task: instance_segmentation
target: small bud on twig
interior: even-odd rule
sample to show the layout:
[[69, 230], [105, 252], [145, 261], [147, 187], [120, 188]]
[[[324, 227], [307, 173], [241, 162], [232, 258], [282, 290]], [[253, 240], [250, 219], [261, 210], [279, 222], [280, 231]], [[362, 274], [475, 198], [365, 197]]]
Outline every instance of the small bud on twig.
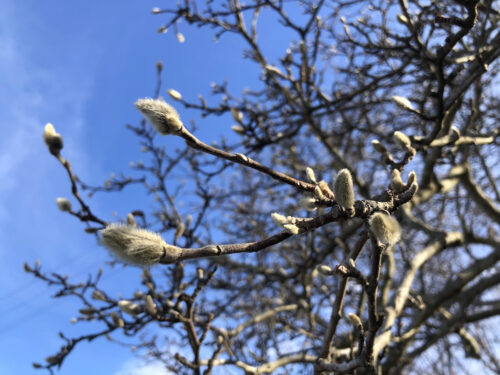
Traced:
[[391, 185], [391, 189], [396, 193], [400, 193], [406, 189], [406, 185], [401, 178], [401, 175], [399, 170], [395, 169], [392, 172]]
[[326, 181], [322, 180], [318, 183], [318, 186], [323, 194], [330, 199], [335, 199], [335, 195], [334, 194], [330, 188]]
[[407, 98], [400, 96], [392, 96], [392, 100], [399, 106], [404, 109], [409, 110], [414, 110], [411, 103]]
[[56, 132], [54, 127], [51, 123], [47, 123], [45, 126], [43, 135], [44, 141], [48, 148], [51, 154], [55, 156], [59, 155], [60, 151], [63, 147], [63, 139], [61, 135]]
[[384, 153], [388, 151], [387, 150], [386, 148], [380, 141], [376, 140], [372, 140], [371, 144], [376, 151], [380, 153]]
[[326, 276], [330, 276], [334, 274], [334, 272], [332, 268], [326, 265], [322, 264], [317, 267], [318, 272]]
[[140, 314], [141, 310], [140, 306], [128, 300], [120, 300], [118, 303], [119, 308], [125, 313], [130, 315], [132, 316], [136, 316]]
[[70, 201], [68, 199], [64, 198], [57, 198], [56, 201], [58, 208], [63, 212], [71, 212], [71, 210], [72, 206]]
[[299, 204], [300, 206], [308, 211], [315, 211], [317, 208], [315, 204], [316, 204], [316, 199], [312, 197], [308, 196], [304, 196], [300, 198]]
[[156, 315], [157, 311], [157, 307], [152, 298], [151, 295], [147, 295], [146, 297], [145, 310], [151, 315]]
[[317, 180], [313, 169], [309, 167], [307, 167], [306, 170], [306, 174], [310, 182], [317, 184]]
[[370, 217], [369, 222], [370, 228], [373, 233], [376, 237], [382, 244], [389, 245], [393, 245], [398, 242], [401, 236], [401, 228], [397, 220], [390, 216], [381, 212], [377, 212]]
[[172, 97], [172, 99], [179, 101], [182, 100], [182, 95], [177, 91], [173, 89], [169, 89], [168, 91], [167, 89], [168, 94]]
[[164, 135], [178, 132], [183, 128], [183, 124], [176, 110], [161, 99], [154, 99], [147, 98], [143, 99], [136, 100], [135, 106], [148, 120], [151, 124], [159, 133]]
[[395, 131], [393, 135], [393, 138], [394, 140], [400, 148], [405, 149], [405, 150], [410, 148], [411, 146], [411, 141], [409, 137], [407, 135], [400, 131]]
[[279, 225], [277, 226], [282, 226], [286, 224], [287, 223], [287, 219], [285, 216], [275, 212], [274, 211], [271, 215], [271, 217], [275, 224]]
[[355, 199], [352, 178], [350, 173], [348, 169], [343, 169], [339, 171], [335, 179], [333, 188], [336, 199], [339, 205], [343, 208], [347, 210], [351, 209], [354, 205]]

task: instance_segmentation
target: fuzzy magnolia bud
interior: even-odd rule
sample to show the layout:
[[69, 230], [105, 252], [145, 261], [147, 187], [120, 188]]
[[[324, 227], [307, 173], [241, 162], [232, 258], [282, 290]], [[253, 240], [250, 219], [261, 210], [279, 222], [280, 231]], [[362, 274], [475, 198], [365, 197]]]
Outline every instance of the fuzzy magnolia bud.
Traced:
[[411, 110], [413, 110], [412, 104], [411, 103], [407, 98], [399, 96], [393, 96], [392, 99], [397, 105], [404, 109]]
[[326, 181], [322, 180], [318, 183], [318, 186], [323, 194], [325, 196], [330, 199], [335, 199], [335, 195], [334, 194], [328, 185]]
[[151, 315], [156, 315], [157, 311], [157, 307], [152, 298], [150, 295], [147, 295], [146, 297], [145, 310]]
[[237, 125], [233, 125], [231, 129], [236, 133], [240, 135], [244, 135], [245, 133], [245, 128], [243, 126]]
[[408, 176], [407, 185], [408, 186], [409, 186], [413, 185], [416, 181], [417, 176], [415, 171], [411, 171]]
[[328, 276], [335, 274], [332, 268], [326, 265], [322, 264], [315, 269], [319, 270], [317, 271], [323, 275]]
[[168, 244], [157, 234], [146, 230], [124, 225], [115, 225], [113, 224], [106, 227], [102, 232], [101, 244], [107, 248], [122, 260], [129, 263], [141, 266], [149, 265], [157, 263], [161, 260], [164, 263], [172, 263], [178, 260], [182, 249]]
[[167, 92], [172, 98], [173, 99], [178, 101], [182, 100], [182, 95], [177, 91], [173, 89], [169, 89]]
[[339, 171], [335, 179], [333, 188], [334, 192], [337, 202], [342, 208], [347, 209], [351, 209], [354, 205], [355, 200], [353, 186], [352, 178], [350, 173], [348, 169], [343, 169]]
[[308, 211], [313, 211], [317, 209], [316, 205], [316, 199], [312, 197], [308, 196], [304, 196], [300, 199], [299, 204], [300, 206]]
[[119, 308], [125, 313], [134, 316], [138, 315], [141, 311], [141, 310], [140, 306], [136, 304], [131, 301], [126, 300], [122, 300], [118, 302], [118, 304]]
[[370, 217], [369, 222], [370, 228], [378, 240], [382, 243], [386, 245], [393, 245], [398, 242], [401, 236], [401, 228], [397, 220], [392, 217], [388, 215], [383, 213], [377, 212]]
[[387, 150], [385, 146], [379, 141], [377, 140], [373, 140], [371, 143], [373, 147], [376, 151], [380, 153], [384, 153], [388, 151]]
[[56, 132], [54, 127], [50, 122], [45, 125], [43, 136], [45, 143], [49, 149], [50, 153], [56, 156], [60, 153], [60, 151], [63, 147], [63, 139], [61, 135]]
[[101, 292], [97, 290], [95, 290], [94, 292], [93, 290], [91, 297], [93, 298], [91, 299], [97, 300], [106, 301], [106, 299], [105, 295]]
[[289, 232], [291, 234], [297, 235], [299, 233], [299, 229], [296, 225], [292, 224], [287, 224], [283, 225], [283, 228]]
[[393, 138], [394, 140], [399, 147], [403, 149], [407, 149], [411, 147], [411, 141], [409, 137], [407, 135], [400, 131], [396, 131], [395, 133], [394, 131]]
[[401, 178], [400, 170], [394, 169], [392, 172], [391, 184], [391, 188], [394, 192], [399, 193], [400, 193], [405, 190], [406, 186], [406, 185]]
[[177, 41], [180, 43], [184, 43], [185, 42], [185, 38], [183, 34], [179, 32], [179, 33], [176, 34]]
[[271, 214], [271, 217], [275, 224], [279, 225], [277, 226], [282, 226], [286, 224], [287, 223], [287, 219], [285, 216], [275, 212]]
[[241, 123], [243, 119], [243, 113], [237, 109], [235, 108], [231, 108], [231, 113], [233, 118], [236, 122]]
[[124, 327], [124, 322], [116, 312], [112, 312], [111, 315], [112, 320], [115, 326], [120, 328]]
[[58, 208], [63, 212], [71, 212], [71, 210], [72, 206], [70, 201], [68, 199], [64, 198], [57, 198], [56, 201]]
[[309, 167], [307, 167], [306, 170], [306, 174], [310, 182], [317, 184], [317, 180], [313, 169]]
[[348, 316], [352, 323], [357, 327], [362, 327], [363, 325], [361, 320], [358, 315], [357, 315], [353, 313], [349, 313]]
[[135, 102], [135, 106], [148, 120], [151, 124], [159, 133], [164, 135], [178, 132], [183, 128], [183, 124], [176, 110], [171, 106], [161, 99], [154, 99], [146, 98], [144, 99], [140, 99]]
[[126, 218], [126, 220], [128, 225], [133, 227], [137, 227], [137, 225], [133, 214], [131, 213], [129, 213]]

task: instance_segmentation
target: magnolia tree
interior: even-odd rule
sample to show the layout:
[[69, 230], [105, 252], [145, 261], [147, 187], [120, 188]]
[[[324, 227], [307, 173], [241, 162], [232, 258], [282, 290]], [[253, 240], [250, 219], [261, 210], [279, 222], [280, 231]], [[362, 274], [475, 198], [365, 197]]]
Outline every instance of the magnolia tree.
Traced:
[[[72, 200], [58, 198], [58, 207], [85, 224], [85, 230], [116, 256], [116, 261], [142, 268], [142, 281], [134, 294], [119, 297], [100, 288], [101, 271], [84, 283], [42, 271], [39, 265], [26, 265], [26, 270], [59, 290], [57, 296], [76, 296], [82, 302], [75, 323], [94, 321], [95, 330], [74, 339], [62, 334], [61, 350], [33, 366], [51, 370], [62, 365], [81, 342], [124, 334], [146, 358], [162, 361], [166, 369], [175, 374], [242, 374], [331, 373], [346, 374], [457, 373], [479, 368], [482, 373], [499, 373], [497, 316], [500, 312], [500, 248], [499, 135], [498, 62], [500, 53], [499, 2], [485, 0], [409, 1], [248, 0], [184, 1], [153, 11], [164, 24], [159, 32], [174, 28], [181, 43], [180, 23], [210, 29], [218, 39], [232, 33], [240, 38], [245, 50], [244, 57], [261, 68], [253, 87], [240, 94], [230, 92], [226, 84], [213, 84], [213, 98], [185, 98], [173, 89], [167, 102], [158, 97], [138, 99], [135, 105], [146, 120], [131, 128], [150, 157], [148, 162], [131, 164], [131, 171], [95, 187], [82, 182], [64, 157], [62, 136], [48, 123], [43, 136], [49, 150], [67, 172], [71, 186]], [[81, 191], [117, 193], [130, 184], [139, 184], [155, 197], [156, 207], [147, 212], [138, 207], [122, 220], [109, 221], [104, 213], [97, 213]], [[230, 115], [234, 120], [229, 140], [200, 139], [194, 123], [183, 122], [175, 108], [204, 117]], [[259, 18], [263, 14], [274, 18], [290, 39], [281, 57], [274, 60], [262, 51]], [[181, 137], [185, 142], [182, 148], [165, 151], [166, 137]], [[171, 179], [177, 169], [189, 183]], [[150, 326], [156, 327], [153, 335], [142, 334]], [[178, 206], [181, 198], [190, 206]]]

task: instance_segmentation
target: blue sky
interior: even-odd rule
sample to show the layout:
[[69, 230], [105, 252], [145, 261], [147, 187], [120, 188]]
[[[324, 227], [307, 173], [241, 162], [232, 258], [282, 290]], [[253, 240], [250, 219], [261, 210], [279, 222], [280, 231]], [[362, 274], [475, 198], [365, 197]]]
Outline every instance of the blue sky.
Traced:
[[[162, 96], [167, 88], [178, 89], [185, 97], [194, 98], [199, 94], [209, 97], [211, 83], [230, 79], [230, 87], [235, 93], [254, 82], [259, 73], [256, 67], [242, 61], [241, 44], [231, 35], [214, 44], [211, 31], [190, 28], [181, 24], [179, 29], [186, 37], [185, 43], [179, 44], [173, 33], [159, 34], [155, 31], [162, 25], [162, 15], [151, 15], [151, 9], [167, 4], [153, 1], [82, 0], [70, 1], [0, 0], [0, 122], [3, 135], [0, 139], [0, 348], [0, 374], [35, 374], [30, 364], [56, 352], [62, 343], [57, 334], [61, 330], [71, 337], [87, 331], [85, 326], [69, 324], [79, 308], [73, 299], [55, 300], [50, 298], [52, 290], [23, 271], [23, 263], [40, 260], [43, 270], [69, 274], [73, 280], [82, 280], [110, 258], [91, 236], [84, 234], [82, 224], [59, 211], [54, 203], [57, 197], [70, 197], [69, 183], [63, 169], [47, 151], [42, 139], [43, 126], [50, 121], [64, 138], [63, 156], [70, 160], [76, 172], [86, 183], [101, 184], [111, 173], [126, 170], [130, 161], [140, 160], [142, 155], [136, 140], [124, 125], [141, 120], [132, 103], [138, 98], [152, 95], [155, 87], [155, 65], [160, 59], [164, 65]], [[161, 366], [153, 364], [139, 370], [143, 364], [124, 348], [101, 339], [90, 344], [82, 343], [70, 356], [59, 373], [76, 375], [89, 373], [123, 375], [130, 373], [142, 375], [162, 375]], [[142, 203], [148, 209], [148, 201], [136, 190], [131, 189], [121, 196], [97, 195], [90, 201], [94, 211], [107, 220], [113, 220], [113, 211], [122, 217]], [[219, 138], [218, 134], [227, 133], [232, 124], [229, 117], [204, 120], [197, 135], [209, 142]], [[103, 284], [117, 291], [117, 285], [134, 285], [139, 279], [137, 270], [114, 269], [105, 273]], [[288, 47], [281, 34], [274, 32], [266, 35], [265, 49], [272, 54], [280, 54]], [[180, 108], [184, 121], [192, 116]], [[264, 16], [263, 24], [271, 24]]]
[[[57, 334], [60, 329], [72, 337], [86, 328], [71, 325], [70, 321], [79, 307], [71, 300], [51, 300], [49, 288], [22, 271], [24, 262], [39, 259], [44, 270], [68, 274], [76, 280], [83, 279], [109, 258], [91, 236], [84, 234], [80, 223], [57, 210], [55, 202], [56, 196], [69, 197], [69, 185], [64, 171], [47, 151], [42, 139], [43, 125], [52, 122], [65, 139], [64, 156], [70, 159], [76, 172], [88, 183], [100, 184], [113, 172], [123, 171], [131, 160], [140, 160], [141, 154], [134, 136], [125, 129], [125, 124], [136, 122], [141, 118], [132, 105], [137, 98], [152, 95], [155, 84], [155, 62], [162, 59], [165, 67], [164, 88], [173, 87], [192, 98], [199, 93], [209, 94], [211, 81], [225, 78], [223, 72], [231, 72], [235, 67], [228, 66], [219, 46], [214, 48], [210, 35], [200, 32], [186, 33], [186, 43], [179, 44], [172, 33], [164, 35], [155, 32], [163, 21], [150, 13], [152, 8], [161, 4], [150, 1], [16, 1], [2, 0], [0, 18], [0, 122], [3, 135], [0, 139], [0, 333], [0, 374], [34, 374], [31, 364], [57, 351], [62, 342]], [[146, 375], [163, 373], [156, 364], [137, 371], [142, 364], [126, 349], [102, 340], [89, 344], [79, 345], [59, 373], [76, 375], [89, 373], [124, 375], [130, 373]], [[91, 201], [95, 211], [108, 220], [112, 220], [112, 211], [124, 214], [132, 207], [117, 199], [97, 196]], [[137, 271], [112, 270], [103, 281], [111, 286], [121, 285], [124, 281], [137, 282]], [[207, 63], [202, 70], [199, 65], [200, 56]]]

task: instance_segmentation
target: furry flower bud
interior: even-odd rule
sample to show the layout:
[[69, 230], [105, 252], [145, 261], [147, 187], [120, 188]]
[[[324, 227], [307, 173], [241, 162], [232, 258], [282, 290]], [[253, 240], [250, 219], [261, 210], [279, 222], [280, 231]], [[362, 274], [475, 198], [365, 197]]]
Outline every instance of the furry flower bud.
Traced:
[[396, 169], [395, 168], [392, 172], [391, 185], [392, 190], [396, 193], [400, 193], [405, 190], [406, 186], [401, 177], [400, 171]]
[[151, 315], [156, 315], [157, 311], [157, 307], [152, 298], [151, 295], [147, 295], [146, 297], [145, 310]]
[[307, 167], [306, 170], [306, 174], [310, 182], [317, 184], [317, 180], [313, 169], [309, 167]]
[[131, 301], [127, 300], [120, 300], [118, 303], [119, 308], [125, 313], [130, 315], [133, 316], [137, 316], [141, 311], [141, 307]]
[[140, 99], [135, 102], [135, 106], [148, 120], [151, 124], [159, 133], [164, 135], [178, 132], [184, 127], [176, 110], [162, 99], [156, 99], [146, 98], [144, 99]]
[[107, 226], [102, 232], [101, 244], [107, 248], [123, 261], [140, 266], [144, 266], [154, 264], [162, 261], [162, 263], [173, 263], [178, 259], [182, 252], [180, 248], [167, 244], [158, 234], [142, 229], [129, 226], [112, 224]]
[[172, 98], [173, 99], [178, 101], [182, 100], [182, 96], [178, 91], [173, 89], [169, 89], [167, 92]]
[[400, 239], [401, 235], [401, 228], [397, 220], [390, 216], [381, 212], [377, 212], [370, 217], [369, 222], [370, 228], [373, 233], [380, 242], [386, 245], [393, 245], [397, 243]]
[[355, 199], [353, 187], [352, 177], [348, 169], [343, 169], [339, 171], [335, 179], [333, 188], [334, 192], [337, 202], [342, 208], [346, 209], [351, 209], [354, 205]]
[[56, 201], [58, 208], [63, 212], [71, 212], [72, 207], [71, 203], [68, 199], [64, 198], [57, 198]]
[[392, 100], [399, 106], [404, 109], [409, 110], [413, 110], [413, 108], [411, 103], [407, 98], [400, 96], [392, 96]]
[[384, 153], [388, 150], [386, 148], [380, 141], [376, 140], [372, 140], [371, 144], [376, 151], [380, 153]]
[[407, 135], [400, 131], [395, 131], [393, 135], [393, 138], [396, 143], [399, 147], [403, 149], [407, 149], [411, 147], [411, 141], [409, 137]]
[[57, 156], [60, 152], [63, 147], [63, 139], [61, 135], [56, 132], [54, 127], [51, 123], [47, 123], [45, 126], [43, 135], [44, 141], [52, 155]]
[[285, 216], [275, 212], [274, 211], [271, 215], [271, 217], [274, 223], [279, 226], [282, 226], [288, 222], [286, 217]]

